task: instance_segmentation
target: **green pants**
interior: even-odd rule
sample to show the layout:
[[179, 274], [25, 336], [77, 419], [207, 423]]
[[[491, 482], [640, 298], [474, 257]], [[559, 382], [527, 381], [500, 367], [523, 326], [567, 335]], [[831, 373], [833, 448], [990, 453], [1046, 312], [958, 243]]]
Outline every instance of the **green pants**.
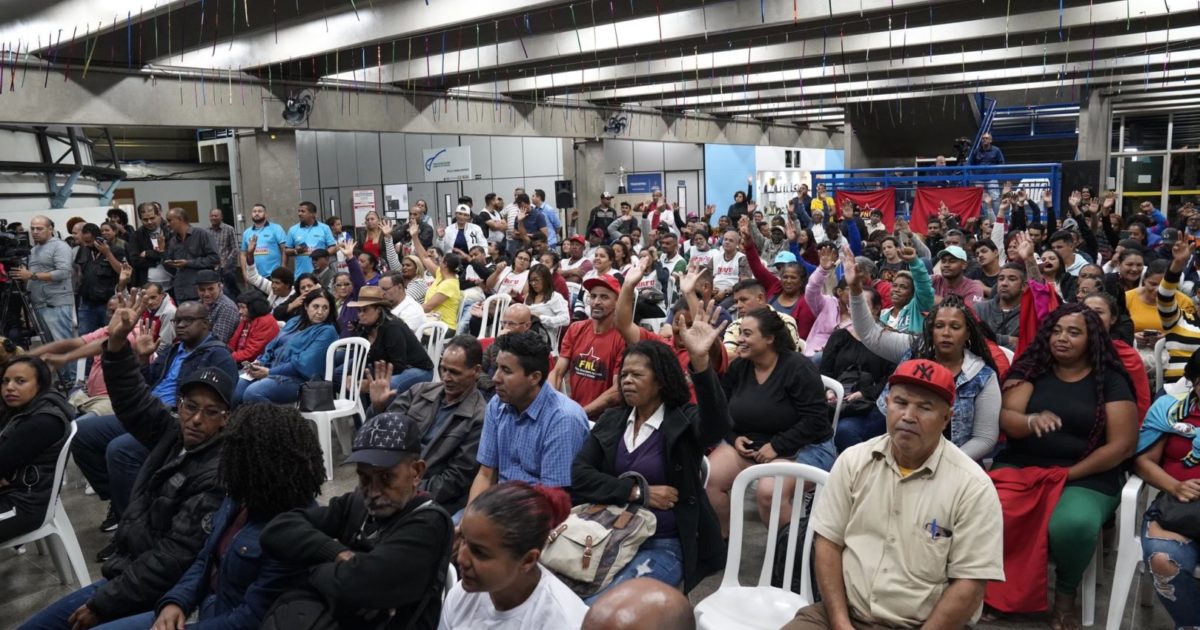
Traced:
[[1120, 497], [1078, 487], [1066, 486], [1052, 514], [1048, 527], [1049, 553], [1056, 566], [1055, 591], [1072, 596], [1077, 591], [1085, 571], [1092, 559], [1103, 526], [1119, 507]]

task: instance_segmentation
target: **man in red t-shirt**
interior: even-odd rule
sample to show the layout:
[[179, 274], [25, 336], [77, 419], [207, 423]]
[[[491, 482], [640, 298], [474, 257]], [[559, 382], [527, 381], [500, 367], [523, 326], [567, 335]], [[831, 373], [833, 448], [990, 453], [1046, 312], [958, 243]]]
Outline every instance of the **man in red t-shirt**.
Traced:
[[569, 384], [570, 397], [584, 407], [589, 418], [595, 419], [605, 410], [620, 402], [615, 380], [626, 346], [625, 341], [615, 327], [616, 300], [621, 288], [615, 278], [607, 274], [589, 279], [583, 284], [591, 299], [590, 320], [577, 322], [569, 326], [561, 344], [559, 357], [550, 378], [551, 386], [562, 392], [564, 376]]

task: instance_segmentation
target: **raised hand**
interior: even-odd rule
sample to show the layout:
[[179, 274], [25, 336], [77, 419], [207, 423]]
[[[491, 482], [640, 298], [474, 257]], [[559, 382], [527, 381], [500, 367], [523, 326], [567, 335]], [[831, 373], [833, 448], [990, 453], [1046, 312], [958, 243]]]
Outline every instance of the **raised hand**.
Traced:
[[413, 239], [419, 238], [420, 228], [415, 220], [410, 220], [408, 227], [408, 232]]
[[794, 224], [789, 223], [786, 228], [786, 236], [788, 241], [793, 242], [797, 241], [798, 236], [797, 231]]
[[1195, 252], [1195, 247], [1193, 243], [1187, 240], [1181, 239], [1172, 246], [1172, 253], [1173, 259], [1170, 268], [1172, 272], [1179, 273], [1185, 270], [1188, 263]]
[[339, 244], [339, 247], [346, 258], [354, 257], [354, 251], [356, 243], [354, 239], [351, 238], [346, 240]]
[[823, 247], [818, 250], [819, 266], [824, 270], [829, 271], [836, 267], [838, 260], [838, 254], [836, 248], [832, 247]]
[[157, 346], [157, 342], [150, 330], [143, 321], [139, 320], [135, 327], [135, 331], [134, 350], [136, 354], [143, 357], [148, 356], [154, 352]]
[[1017, 252], [1023, 261], [1031, 261], [1035, 255], [1035, 247], [1031, 239], [1027, 233], [1019, 232], [1014, 239], [1017, 244]]
[[365, 374], [370, 401], [377, 411], [382, 411], [390, 400], [396, 396], [397, 392], [391, 386], [391, 380], [394, 370], [390, 362], [383, 360], [377, 360], [375, 364], [373, 376], [369, 369]]
[[128, 284], [132, 276], [132, 267], [127, 263], [122, 263], [120, 272], [119, 273], [119, 283], [123, 286]]
[[842, 269], [844, 278], [848, 286], [852, 289], [854, 293], [860, 293], [863, 285], [862, 279], [857, 269], [857, 263], [852, 253], [848, 251], [843, 253], [842, 260]]
[[1080, 191], [1076, 190], [1070, 194], [1068, 200], [1068, 204], [1073, 208], [1077, 208], [1082, 199]]
[[906, 246], [899, 249], [898, 252], [899, 257], [906, 263], [910, 263], [917, 258], [917, 253], [916, 249], [910, 246]]
[[690, 326], [682, 313], [677, 313], [674, 323], [674, 333], [688, 350], [693, 369], [698, 372], [704, 371], [709, 365], [709, 358], [708, 354], [714, 343], [718, 343], [723, 334], [728, 322], [717, 324], [720, 318], [720, 311], [715, 301], [710, 301], [699, 313], [695, 313]]
[[388, 237], [392, 236], [395, 224], [391, 219], [385, 219], [380, 222], [380, 229], [383, 236]]
[[701, 274], [701, 269], [689, 269], [686, 274], [682, 275], [675, 273], [676, 282], [682, 295], [685, 296], [695, 293], [696, 286]]
[[1044, 189], [1042, 192], [1042, 198], [1043, 202], [1046, 207], [1051, 207], [1053, 203], [1053, 198], [1051, 189]]
[[625, 285], [636, 286], [647, 274], [651, 273], [654, 261], [650, 256], [645, 255], [640, 257], [637, 264], [631, 265], [625, 276]]
[[246, 252], [253, 256], [256, 251], [257, 247], [257, 236], [255, 235], [248, 239]]

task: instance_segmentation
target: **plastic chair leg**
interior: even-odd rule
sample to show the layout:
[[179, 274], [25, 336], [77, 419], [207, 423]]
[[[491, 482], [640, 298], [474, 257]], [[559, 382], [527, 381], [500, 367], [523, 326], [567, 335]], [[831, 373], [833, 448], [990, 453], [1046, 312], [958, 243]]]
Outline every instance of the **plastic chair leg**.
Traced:
[[317, 427], [318, 437], [323, 457], [326, 479], [328, 481], [333, 479], [332, 460], [332, 429], [331, 422], [327, 419], [320, 419], [315, 421]]
[[58, 540], [73, 572], [79, 587], [91, 585], [91, 580], [86, 561], [74, 530], [65, 511], [60, 502], [58, 506], [54, 522], [55, 526], [58, 530]]
[[1102, 542], [1098, 539], [1092, 561], [1085, 571], [1083, 578], [1081, 603], [1082, 607], [1081, 622], [1082, 626], [1087, 627], [1094, 625], [1096, 604], [1097, 576], [1103, 561], [1102, 556]]
[[1112, 587], [1109, 601], [1105, 626], [1106, 630], [1119, 630], [1131, 587], [1137, 575], [1138, 565], [1140, 561], [1141, 545], [1135, 540], [1120, 540], [1114, 571]]
[[47, 546], [49, 550], [49, 555], [54, 565], [56, 573], [59, 577], [61, 584], [66, 585], [70, 584], [72, 580], [69, 572], [70, 566], [69, 562], [66, 558], [65, 546], [60, 533], [53, 533], [38, 541], [39, 544], [43, 544]]

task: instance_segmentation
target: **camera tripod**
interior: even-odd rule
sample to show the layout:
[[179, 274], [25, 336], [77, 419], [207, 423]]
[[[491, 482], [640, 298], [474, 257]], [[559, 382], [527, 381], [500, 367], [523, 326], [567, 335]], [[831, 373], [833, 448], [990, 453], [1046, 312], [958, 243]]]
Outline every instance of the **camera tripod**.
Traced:
[[27, 291], [17, 285], [17, 281], [11, 278], [4, 282], [0, 282], [0, 333], [12, 340], [20, 346], [27, 348], [31, 346], [31, 340], [36, 336], [42, 343], [47, 340], [46, 325], [41, 316], [33, 306]]

